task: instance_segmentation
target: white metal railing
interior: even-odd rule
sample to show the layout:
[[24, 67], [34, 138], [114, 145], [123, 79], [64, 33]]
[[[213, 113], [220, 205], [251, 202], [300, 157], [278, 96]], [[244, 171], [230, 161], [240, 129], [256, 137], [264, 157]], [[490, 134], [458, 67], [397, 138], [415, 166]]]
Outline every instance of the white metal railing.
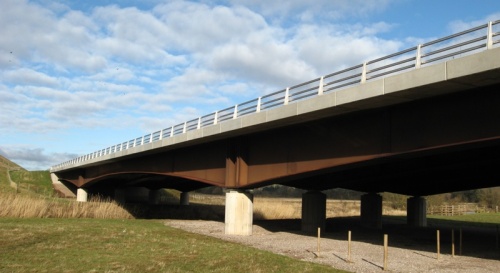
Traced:
[[371, 80], [413, 69], [417, 69], [432, 63], [440, 62], [490, 49], [500, 44], [500, 19], [483, 25], [429, 42], [392, 54], [323, 76], [252, 100], [182, 123], [100, 150], [79, 157], [54, 166], [50, 169], [62, 168], [135, 147], [154, 142], [208, 126], [250, 114], [274, 108], [301, 100], [335, 91], [354, 85], [362, 84]]

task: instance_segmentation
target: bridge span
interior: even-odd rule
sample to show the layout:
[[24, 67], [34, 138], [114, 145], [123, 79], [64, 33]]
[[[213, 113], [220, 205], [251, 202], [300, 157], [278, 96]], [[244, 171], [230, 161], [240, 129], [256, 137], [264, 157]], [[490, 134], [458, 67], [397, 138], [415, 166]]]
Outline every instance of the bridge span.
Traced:
[[70, 160], [50, 168], [54, 186], [59, 191], [71, 192], [79, 201], [86, 201], [88, 194], [105, 194], [125, 203], [131, 191], [148, 190], [153, 203], [156, 190], [164, 188], [176, 189], [182, 192], [181, 201], [187, 204], [188, 192], [208, 186], [226, 188], [226, 233], [248, 235], [252, 233], [253, 210], [251, 189], [274, 184], [279, 184], [308, 190], [303, 196], [302, 213], [302, 229], [309, 232], [325, 225], [326, 196], [320, 191], [336, 188], [350, 189], [367, 193], [362, 197], [361, 218], [366, 225], [380, 226], [382, 213], [381, 191], [408, 195], [408, 224], [426, 226], [426, 207], [425, 196], [440, 193], [500, 186], [500, 56], [500, 21], [496, 21], [427, 43], [260, 97], [256, 99]]

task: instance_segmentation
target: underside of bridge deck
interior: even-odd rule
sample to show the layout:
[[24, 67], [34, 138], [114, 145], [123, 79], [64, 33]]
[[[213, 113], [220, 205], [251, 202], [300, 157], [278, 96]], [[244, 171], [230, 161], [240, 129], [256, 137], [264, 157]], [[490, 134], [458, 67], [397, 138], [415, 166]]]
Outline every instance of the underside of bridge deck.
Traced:
[[376, 109], [300, 123], [246, 135], [233, 137], [176, 149], [160, 149], [138, 156], [122, 157], [100, 164], [59, 172], [59, 179], [79, 187], [99, 189], [133, 186], [147, 187], [152, 189], [171, 188], [185, 192], [209, 186], [237, 189], [250, 189], [272, 184], [281, 184], [309, 190], [320, 190], [343, 188], [366, 192], [391, 192], [417, 196], [496, 186], [500, 185], [500, 175], [496, 168], [500, 162], [500, 96], [500, 84], [450, 94]]

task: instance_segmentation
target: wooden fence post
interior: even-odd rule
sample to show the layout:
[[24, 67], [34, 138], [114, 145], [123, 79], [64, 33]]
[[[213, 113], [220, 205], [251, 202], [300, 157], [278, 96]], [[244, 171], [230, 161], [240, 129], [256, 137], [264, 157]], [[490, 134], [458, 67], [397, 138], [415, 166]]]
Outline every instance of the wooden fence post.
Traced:
[[383, 270], [385, 271], [387, 270], [388, 256], [388, 235], [386, 234], [384, 234], [384, 263]]
[[439, 261], [440, 255], [440, 231], [438, 230], [436, 231], [437, 247], [437, 258]]
[[349, 229], [348, 234], [348, 255], [347, 260], [350, 264], [352, 262], [351, 259], [351, 232]]

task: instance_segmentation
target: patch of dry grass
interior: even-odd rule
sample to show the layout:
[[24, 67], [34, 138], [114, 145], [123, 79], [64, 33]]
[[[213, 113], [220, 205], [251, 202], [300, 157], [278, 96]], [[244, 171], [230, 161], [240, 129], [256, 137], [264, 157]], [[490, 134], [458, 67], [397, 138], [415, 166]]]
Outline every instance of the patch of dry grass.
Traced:
[[115, 202], [110, 201], [97, 198], [87, 202], [77, 202], [73, 200], [68, 200], [53, 198], [43, 198], [9, 192], [0, 192], [0, 217], [27, 218], [88, 218], [111, 219], [128, 219], [133, 218], [129, 212]]
[[[259, 220], [290, 219], [301, 219], [301, 212], [302, 200], [299, 198], [277, 198], [255, 197], [253, 206], [254, 208], [254, 219]], [[326, 217], [329, 218], [335, 217], [358, 216], [360, 215], [360, 200], [327, 200], [326, 211]], [[193, 204], [213, 205], [224, 206], [225, 202], [224, 196], [218, 196], [198, 194], [193, 194], [190, 198]], [[383, 211], [384, 215], [406, 215], [406, 211], [393, 209], [390, 203], [384, 202]]]

